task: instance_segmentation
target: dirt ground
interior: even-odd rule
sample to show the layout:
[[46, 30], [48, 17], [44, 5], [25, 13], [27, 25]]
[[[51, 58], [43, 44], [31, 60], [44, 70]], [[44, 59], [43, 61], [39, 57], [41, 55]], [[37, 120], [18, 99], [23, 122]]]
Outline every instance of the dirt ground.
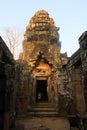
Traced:
[[33, 117], [29, 118], [21, 119], [17, 119], [16, 122], [16, 126], [21, 126], [21, 128], [19, 129], [18, 127], [18, 130], [23, 130], [23, 129], [26, 130], [70, 130], [69, 124], [67, 119], [66, 118], [52, 117], [42, 117], [44, 118], [36, 117], [31, 118]]

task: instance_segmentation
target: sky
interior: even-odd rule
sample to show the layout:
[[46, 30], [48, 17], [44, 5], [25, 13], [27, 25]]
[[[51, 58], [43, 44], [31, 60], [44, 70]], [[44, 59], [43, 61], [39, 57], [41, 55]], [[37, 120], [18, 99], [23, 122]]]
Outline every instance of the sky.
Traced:
[[[28, 26], [29, 21], [34, 14], [39, 10], [46, 10], [49, 14], [49, 16], [53, 18], [57, 27], [60, 27], [59, 33], [60, 35], [60, 41], [62, 46], [61, 49], [61, 53], [63, 53], [67, 52], [68, 56], [71, 56], [79, 47], [79, 42], [78, 40], [82, 33], [87, 30], [87, 0], [0, 0], [0, 34], [2, 37], [3, 39], [4, 35], [4, 31], [3, 33], [4, 28], [9, 27], [13, 28], [17, 28], [24, 32], [25, 32], [26, 28], [27, 24]], [[17, 56], [21, 50], [22, 52], [22, 43], [20, 43], [20, 45], [16, 50]]]

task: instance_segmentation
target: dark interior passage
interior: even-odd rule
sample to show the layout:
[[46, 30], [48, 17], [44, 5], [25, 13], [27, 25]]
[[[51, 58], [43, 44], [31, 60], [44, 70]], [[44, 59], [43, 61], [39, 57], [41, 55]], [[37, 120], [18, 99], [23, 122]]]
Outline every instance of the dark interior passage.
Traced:
[[47, 101], [48, 100], [47, 91], [47, 80], [37, 80], [36, 89], [36, 101]]

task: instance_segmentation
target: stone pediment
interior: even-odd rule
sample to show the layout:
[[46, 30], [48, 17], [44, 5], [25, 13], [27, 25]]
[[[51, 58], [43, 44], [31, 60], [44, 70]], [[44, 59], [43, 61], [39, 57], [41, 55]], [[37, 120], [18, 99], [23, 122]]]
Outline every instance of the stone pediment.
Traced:
[[39, 64], [36, 68], [36, 69], [49, 70], [50, 70], [50, 68], [49, 64], [45, 63], [44, 63], [43, 59], [42, 59]]
[[51, 69], [52, 67], [46, 59], [41, 57], [37, 57], [39, 58], [37, 59], [33, 61], [32, 60], [32, 65], [33, 73], [34, 77], [39, 76], [47, 76], [51, 73]]

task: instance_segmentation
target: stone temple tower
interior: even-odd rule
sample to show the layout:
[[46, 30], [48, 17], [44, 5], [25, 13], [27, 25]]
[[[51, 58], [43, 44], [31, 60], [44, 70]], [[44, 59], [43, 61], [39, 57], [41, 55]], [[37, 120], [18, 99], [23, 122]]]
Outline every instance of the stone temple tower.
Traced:
[[[60, 68], [61, 64], [60, 55], [60, 47], [59, 36], [58, 32], [59, 28], [56, 27], [53, 19], [49, 17], [49, 15], [46, 11], [42, 10], [36, 12], [34, 16], [31, 19], [27, 27], [26, 26], [26, 31], [24, 36], [23, 47], [23, 60], [27, 61], [27, 62], [29, 66], [29, 70], [31, 71], [32, 75], [36, 82], [36, 100], [38, 100], [38, 95], [40, 91], [43, 95], [42, 100], [48, 100], [49, 97], [49, 99], [52, 98], [48, 96], [48, 93], [46, 96], [47, 90], [49, 91], [50, 87], [49, 89], [49, 85], [49, 80], [53, 80], [52, 84], [57, 84], [55, 80], [56, 80], [57, 77], [51, 74], [55, 73], [58, 67]], [[57, 100], [57, 97], [55, 97], [55, 100]], [[57, 89], [56, 87], [55, 89]], [[57, 96], [56, 94], [55, 96]]]
[[[65, 89], [62, 88], [65, 86], [65, 83], [63, 83], [63, 79], [64, 77], [67, 82], [68, 85], [67, 76], [67, 75], [64, 68], [64, 76], [63, 74], [62, 65], [65, 65], [67, 62], [67, 58], [65, 58], [66, 56], [62, 58], [60, 52], [61, 44], [59, 40], [59, 34], [58, 32], [59, 28], [55, 26], [54, 20], [53, 20], [45, 10], [41, 10], [37, 12], [36, 12], [29, 22], [29, 23], [26, 28], [26, 31], [24, 35], [23, 46], [23, 53], [20, 54], [18, 63], [16, 68], [17, 68], [18, 79], [20, 77], [19, 82], [17, 88], [18, 88], [19, 94], [18, 94], [20, 98], [23, 98], [22, 101], [26, 102], [25, 108], [31, 104], [35, 102], [37, 102], [42, 101], [40, 102], [46, 101], [50, 102], [58, 106], [59, 100], [59, 95], [61, 95], [61, 91], [63, 95], [65, 90]], [[20, 102], [19, 100], [19, 102], [23, 104], [23, 102]], [[25, 90], [25, 94], [24, 95], [24, 90]], [[22, 93], [21, 95], [20, 93], [21, 91]], [[63, 78], [60, 77], [62, 76]]]

